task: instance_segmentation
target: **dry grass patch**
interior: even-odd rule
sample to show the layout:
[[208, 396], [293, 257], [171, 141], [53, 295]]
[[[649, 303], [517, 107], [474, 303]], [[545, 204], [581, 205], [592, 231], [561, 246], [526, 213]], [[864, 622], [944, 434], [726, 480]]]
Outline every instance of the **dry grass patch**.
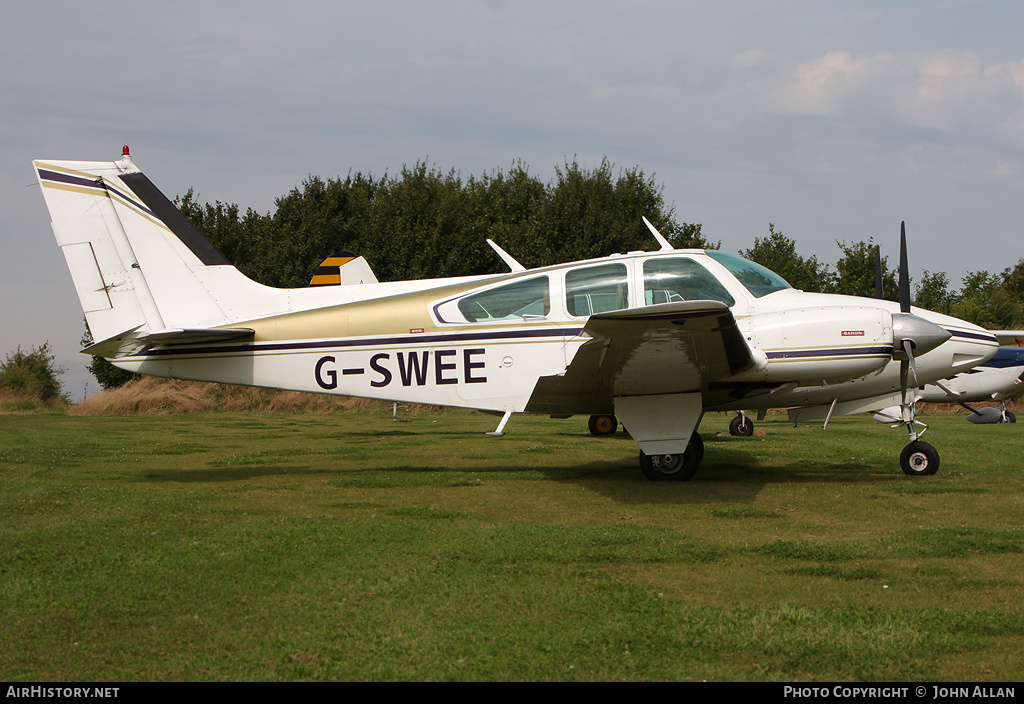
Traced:
[[[279, 412], [292, 413], [365, 411], [379, 414], [391, 412], [392, 404], [387, 402], [342, 396], [231, 385], [207, 382], [185, 381], [152, 377], [143, 377], [116, 388], [96, 394], [68, 409], [68, 414], [88, 416], [98, 415], [177, 414], [216, 411], [241, 412]], [[432, 407], [399, 404], [400, 413], [421, 413], [427, 411]]]

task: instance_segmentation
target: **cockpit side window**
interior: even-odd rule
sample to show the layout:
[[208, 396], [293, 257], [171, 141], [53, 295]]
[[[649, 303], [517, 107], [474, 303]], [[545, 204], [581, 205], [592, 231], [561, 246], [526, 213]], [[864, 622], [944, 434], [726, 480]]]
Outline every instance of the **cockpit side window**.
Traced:
[[566, 303], [569, 314], [575, 316], [587, 316], [602, 312], [627, 308], [629, 305], [627, 268], [622, 262], [572, 270], [566, 273]]
[[518, 281], [464, 297], [458, 303], [459, 312], [470, 322], [489, 322], [522, 319], [528, 316], [542, 317], [548, 315], [550, 308], [549, 281], [547, 275]]
[[646, 260], [643, 265], [645, 304], [650, 305], [680, 301], [699, 300], [713, 300], [720, 301], [731, 307], [735, 304], [735, 300], [713, 274], [700, 264], [692, 259], [686, 258], [663, 258]]
[[715, 250], [704, 250], [707, 255], [727, 268], [748, 291], [756, 297], [761, 297], [777, 291], [792, 288], [784, 279], [774, 272], [756, 263], [738, 256]]

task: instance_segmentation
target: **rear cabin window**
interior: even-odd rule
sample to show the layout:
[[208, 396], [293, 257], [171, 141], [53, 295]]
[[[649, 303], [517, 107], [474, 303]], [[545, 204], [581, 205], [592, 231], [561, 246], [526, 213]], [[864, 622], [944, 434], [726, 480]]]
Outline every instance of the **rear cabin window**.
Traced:
[[624, 264], [616, 263], [572, 270], [566, 274], [566, 303], [569, 314], [575, 316], [588, 316], [602, 312], [627, 308], [629, 306], [627, 269]]
[[522, 319], [529, 316], [544, 317], [550, 312], [549, 282], [547, 275], [518, 281], [461, 298], [458, 303], [459, 312], [470, 322], [490, 322]]
[[731, 307], [735, 304], [735, 300], [713, 274], [696, 261], [688, 258], [660, 258], [647, 260], [643, 265], [644, 289], [645, 301], [646, 305], [695, 300], [713, 300], [720, 301]]

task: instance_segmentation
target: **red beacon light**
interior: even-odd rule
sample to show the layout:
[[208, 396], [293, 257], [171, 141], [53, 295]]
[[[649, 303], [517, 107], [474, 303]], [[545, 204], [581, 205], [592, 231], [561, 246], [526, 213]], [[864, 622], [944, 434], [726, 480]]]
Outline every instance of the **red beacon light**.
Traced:
[[124, 145], [122, 151], [123, 156], [130, 156], [129, 146], [128, 145]]

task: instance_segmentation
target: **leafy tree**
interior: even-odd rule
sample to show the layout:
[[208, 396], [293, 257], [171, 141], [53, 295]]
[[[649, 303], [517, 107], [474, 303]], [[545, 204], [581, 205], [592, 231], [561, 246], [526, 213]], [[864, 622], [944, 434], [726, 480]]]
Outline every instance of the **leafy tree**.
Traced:
[[712, 243], [704, 238], [702, 234], [702, 225], [698, 223], [678, 223], [672, 220], [664, 229], [658, 229], [676, 249], [692, 248], [697, 249], [720, 249], [721, 241]]
[[[866, 297], [875, 297], [878, 249], [870, 238], [867, 242], [863, 241], [848, 245], [844, 242], [836, 242], [845, 255], [837, 261], [836, 267], [838, 275], [835, 286], [836, 293]], [[888, 258], [883, 256], [881, 263], [884, 299], [899, 300], [897, 272], [888, 270]]]
[[[400, 179], [389, 179], [383, 185], [374, 202], [372, 217], [375, 257], [368, 259], [381, 280], [417, 279], [480, 273], [494, 270], [493, 255], [483, 240], [472, 241], [468, 236], [469, 197], [458, 174], [454, 170], [444, 173], [420, 161], [413, 167], [404, 167]], [[485, 259], [491, 263], [481, 271]]]
[[948, 278], [944, 272], [932, 273], [925, 270], [920, 284], [914, 288], [913, 304], [921, 308], [945, 314], [951, 314], [952, 307], [958, 299], [957, 293], [949, 290]]
[[1018, 301], [1024, 301], [1024, 259], [1021, 259], [1017, 264], [1004, 270], [1001, 276], [1001, 285], [1005, 287], [1011, 296]]
[[593, 170], [584, 169], [575, 160], [556, 168], [556, 177], [547, 189], [547, 196], [540, 208], [533, 246], [527, 248], [535, 255], [522, 263], [527, 266], [545, 265], [605, 256], [611, 253], [651, 249], [654, 241], [642, 218], [646, 216], [675, 247], [711, 247], [701, 234], [699, 226], [680, 225], [675, 222], [673, 209], [665, 205], [662, 189], [638, 168], [623, 170], [616, 178], [612, 163], [605, 159]]
[[794, 240], [785, 236], [781, 231], [776, 231], [774, 223], [769, 223], [769, 236], [762, 238], [755, 238], [753, 247], [739, 253], [745, 257], [766, 267], [777, 273], [797, 289], [813, 292], [830, 292], [835, 286], [835, 277], [826, 264], [819, 263], [816, 257], [802, 258], [796, 252], [796, 244]]
[[493, 239], [528, 267], [653, 247], [653, 238], [641, 220], [646, 215], [675, 247], [717, 247], [704, 239], [699, 224], [677, 223], [657, 184], [638, 168], [616, 171], [607, 158], [595, 169], [582, 168], [575, 160], [557, 168], [555, 179], [545, 185], [522, 165], [463, 180], [456, 171], [443, 172], [423, 161], [402, 169], [398, 176], [377, 178], [360, 173], [328, 180], [312, 176], [276, 202], [276, 213], [264, 216], [249, 210], [242, 217], [238, 205], [220, 203], [200, 205], [191, 189], [177, 203], [184, 214], [246, 275], [267, 285], [289, 287], [306, 285], [321, 261], [335, 251], [348, 250], [364, 255], [381, 281], [489, 273], [502, 269], [485, 239]]
[[270, 215], [261, 215], [250, 208], [243, 217], [239, 215], [240, 210], [238, 204], [226, 204], [218, 201], [212, 205], [208, 203], [201, 205], [197, 202], [194, 190], [190, 188], [184, 196], [174, 201], [177, 207], [216, 247], [246, 275], [260, 281], [271, 273], [258, 266], [265, 258], [262, 251], [267, 239]]
[[[470, 242], [484, 243], [488, 238], [509, 251], [515, 257], [532, 265], [528, 243], [534, 239], [539, 211], [547, 196], [546, 185], [536, 177], [529, 174], [528, 169], [520, 162], [516, 162], [508, 172], [500, 170], [478, 177], [470, 177], [465, 184], [467, 194], [466, 237]], [[473, 263], [480, 269], [476, 273], [494, 272], [497, 259], [487, 246], [481, 258]]]
[[[140, 375], [127, 371], [115, 366], [101, 356], [93, 355], [90, 363], [86, 368], [96, 378], [102, 389], [107, 390], [119, 387], [131, 380], [138, 378]], [[84, 335], [79, 343], [86, 348], [94, 342], [93, 337], [86, 321]]]
[[1017, 329], [1024, 326], [1024, 302], [1014, 297], [1011, 287], [1007, 286], [1000, 277], [991, 275], [986, 271], [970, 272], [963, 280], [964, 285], [959, 298], [951, 307], [951, 314], [991, 330], [1008, 329]]
[[16, 351], [8, 354], [4, 363], [0, 365], [0, 389], [5, 389], [44, 401], [53, 401], [65, 398], [59, 377], [66, 369], [55, 365], [55, 359], [48, 342], [33, 348], [28, 352], [24, 352], [19, 345]]

